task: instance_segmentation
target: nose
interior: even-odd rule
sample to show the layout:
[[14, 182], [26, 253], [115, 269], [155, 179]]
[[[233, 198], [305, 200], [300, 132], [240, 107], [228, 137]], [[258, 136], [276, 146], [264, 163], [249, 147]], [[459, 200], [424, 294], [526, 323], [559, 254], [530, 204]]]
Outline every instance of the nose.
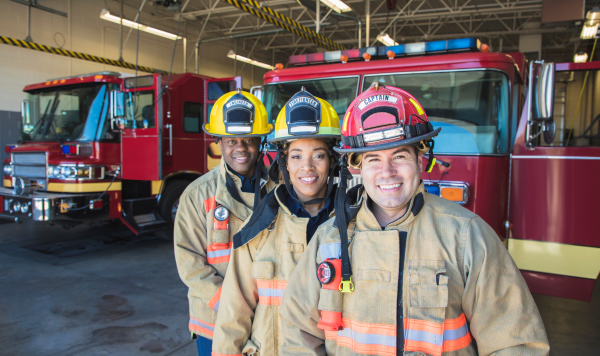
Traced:
[[382, 163], [382, 165], [380, 173], [380, 177], [383, 178], [387, 179], [396, 176], [397, 173], [390, 159], [385, 159]]
[[308, 157], [303, 158], [300, 170], [308, 172], [314, 170], [315, 168], [314, 162], [311, 156], [306, 156]]

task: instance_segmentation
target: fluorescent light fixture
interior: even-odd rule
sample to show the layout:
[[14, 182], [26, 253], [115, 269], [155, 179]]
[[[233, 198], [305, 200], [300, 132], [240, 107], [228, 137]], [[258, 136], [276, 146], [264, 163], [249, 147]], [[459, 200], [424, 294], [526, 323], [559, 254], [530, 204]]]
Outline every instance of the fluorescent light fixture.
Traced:
[[600, 26], [596, 23], [595, 25], [590, 25], [586, 20], [586, 22], [583, 27], [580, 37], [582, 39], [592, 39], [596, 37], [598, 30], [598, 26]]
[[588, 58], [588, 54], [584, 52], [578, 52], [574, 57], [574, 62], [577, 63], [581, 63], [586, 62]]
[[393, 40], [387, 33], [381, 33], [377, 36], [377, 40], [387, 46], [394, 46], [399, 44]]
[[236, 55], [234, 51], [230, 50], [228, 53], [227, 57], [257, 66], [267, 69], [272, 70], [276, 69], [275, 68], [275, 67], [249, 58], [238, 55]]
[[[169, 39], [174, 40], [182, 39], [182, 37], [174, 34], [151, 27], [141, 24], [139, 24], [133, 21], [122, 18], [122, 24], [125, 26], [143, 31], [149, 33], [165, 38]], [[121, 18], [117, 16], [111, 15], [107, 9], [103, 9], [101, 13], [100, 18], [117, 24], [121, 24]]]
[[600, 23], [600, 8], [596, 7], [593, 8], [593, 9], [587, 12], [586, 19], [587, 20], [586, 23], [592, 24], [596, 24]]
[[322, 3], [330, 7], [334, 11], [338, 13], [352, 11], [352, 9], [346, 4], [343, 1], [339, 0], [320, 0]]

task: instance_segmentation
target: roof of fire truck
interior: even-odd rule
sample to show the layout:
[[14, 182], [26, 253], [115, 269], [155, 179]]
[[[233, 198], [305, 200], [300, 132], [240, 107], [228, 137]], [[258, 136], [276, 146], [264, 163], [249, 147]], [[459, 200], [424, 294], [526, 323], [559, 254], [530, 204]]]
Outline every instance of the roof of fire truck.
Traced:
[[[511, 68], [515, 68], [521, 80], [524, 73], [525, 58], [522, 53], [488, 53], [480, 51], [480, 42], [474, 38], [465, 39], [423, 42], [404, 45], [371, 47], [341, 51], [314, 53], [294, 56], [290, 57], [290, 63], [296, 67], [274, 70], [264, 74], [264, 84], [281, 82], [312, 79], [325, 77], [392, 72], [454, 70], [480, 68], [494, 68], [508, 72]], [[342, 54], [348, 58], [347, 64], [341, 61]], [[371, 58], [367, 62], [364, 57]]]

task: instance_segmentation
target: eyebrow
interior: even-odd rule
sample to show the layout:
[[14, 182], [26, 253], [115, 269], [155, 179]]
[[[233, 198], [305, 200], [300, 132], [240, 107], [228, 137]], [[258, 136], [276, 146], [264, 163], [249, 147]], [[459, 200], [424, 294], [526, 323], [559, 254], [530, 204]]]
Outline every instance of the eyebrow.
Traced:
[[[313, 151], [320, 151], [318, 150], [326, 151], [325, 149], [321, 147], [316, 147], [318, 148], [313, 149]], [[302, 152], [302, 150], [297, 148], [293, 149], [292, 148], [290, 152], [296, 151], [301, 152]]]
[[[407, 147], [402, 147], [392, 153], [392, 155], [393, 155], [403, 152], [411, 153], [410, 152]], [[377, 154], [373, 153], [366, 153], [363, 155], [363, 159], [366, 159], [373, 156], [373, 157], [377, 157]]]

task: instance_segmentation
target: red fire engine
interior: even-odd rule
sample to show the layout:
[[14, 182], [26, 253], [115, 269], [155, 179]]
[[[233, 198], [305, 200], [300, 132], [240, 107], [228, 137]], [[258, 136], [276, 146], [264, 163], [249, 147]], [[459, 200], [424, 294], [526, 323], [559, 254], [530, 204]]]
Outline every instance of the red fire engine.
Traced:
[[208, 117], [213, 103], [223, 94], [241, 87], [241, 77], [215, 79], [189, 73], [171, 76], [158, 74], [124, 78], [119, 73], [104, 72], [53, 80], [25, 87], [27, 97], [22, 106], [21, 138], [18, 144], [5, 147], [11, 158], [4, 163], [4, 188], [0, 188], [0, 217], [14, 221], [31, 220], [70, 225], [85, 221], [103, 221], [118, 218], [136, 234], [160, 229], [172, 223], [177, 209], [179, 196], [191, 181], [218, 165], [221, 153], [218, 145], [202, 129], [202, 124]]
[[[264, 87], [254, 91], [261, 94], [272, 123], [288, 99], [303, 86], [314, 95], [331, 103], [341, 119], [352, 100], [375, 81], [405, 89], [417, 98], [425, 109], [434, 128], [443, 127], [435, 142], [435, 153], [439, 163], [430, 174], [424, 172], [422, 176], [428, 191], [460, 204], [480, 215], [502, 238], [526, 280], [532, 292], [584, 300], [590, 300], [593, 286], [600, 271], [600, 237], [593, 224], [598, 211], [595, 207], [600, 198], [600, 188], [592, 181], [600, 172], [600, 147], [565, 147], [565, 129], [555, 136], [556, 126], [552, 116], [554, 100], [554, 76], [568, 72], [600, 68], [600, 62], [580, 64], [551, 64], [534, 61], [527, 66], [523, 53], [506, 54], [481, 52], [479, 40], [472, 38], [417, 43], [387, 47], [371, 47], [351, 50], [290, 56], [290, 63], [299, 67], [269, 71], [264, 75]], [[561, 128], [565, 128], [565, 118], [573, 116], [572, 112], [565, 113], [563, 104]], [[361, 181], [355, 174], [354, 185]]]

